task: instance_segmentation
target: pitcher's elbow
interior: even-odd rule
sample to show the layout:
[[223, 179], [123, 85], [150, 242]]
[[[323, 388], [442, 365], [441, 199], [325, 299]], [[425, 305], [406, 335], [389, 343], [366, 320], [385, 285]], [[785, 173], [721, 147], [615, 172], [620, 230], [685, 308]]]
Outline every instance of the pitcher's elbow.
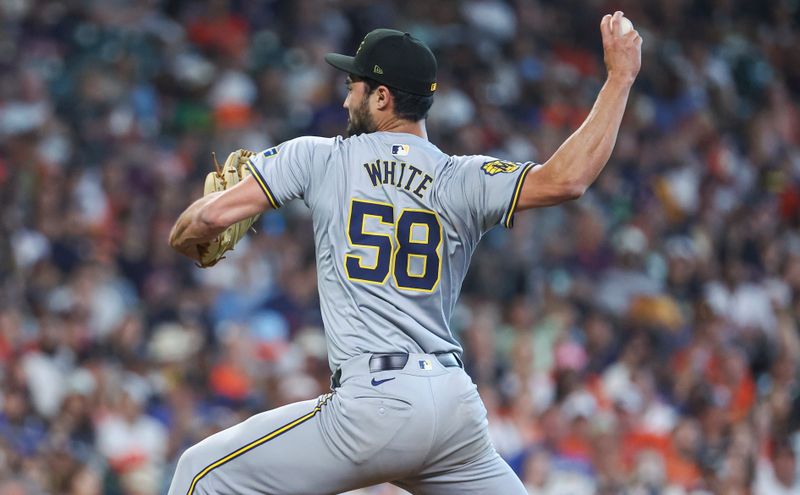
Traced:
[[581, 198], [588, 188], [588, 184], [582, 181], [573, 181], [565, 185], [563, 193], [565, 201], [568, 200], [575, 200]]

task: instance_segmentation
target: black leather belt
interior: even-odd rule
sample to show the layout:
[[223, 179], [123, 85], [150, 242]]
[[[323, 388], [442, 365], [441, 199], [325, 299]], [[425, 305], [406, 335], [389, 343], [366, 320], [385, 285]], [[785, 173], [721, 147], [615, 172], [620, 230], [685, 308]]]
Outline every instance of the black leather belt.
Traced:
[[[370, 372], [373, 373], [382, 371], [399, 370], [405, 368], [409, 358], [409, 353], [375, 353], [371, 355], [369, 362]], [[435, 358], [445, 367], [456, 367], [463, 368], [463, 364], [457, 353], [453, 352], [447, 352], [445, 353], [434, 353]], [[336, 388], [340, 387], [341, 369], [337, 369], [331, 378], [331, 387]]]

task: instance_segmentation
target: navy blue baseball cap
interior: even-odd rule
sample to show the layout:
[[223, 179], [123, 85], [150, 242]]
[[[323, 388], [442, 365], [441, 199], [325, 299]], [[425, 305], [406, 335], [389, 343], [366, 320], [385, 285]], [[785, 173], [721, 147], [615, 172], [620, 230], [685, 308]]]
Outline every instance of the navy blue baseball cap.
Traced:
[[391, 29], [376, 29], [367, 34], [359, 46], [355, 56], [332, 53], [325, 54], [326, 62], [338, 69], [363, 78], [369, 78], [391, 87], [410, 93], [423, 96], [432, 96], [436, 89], [436, 78], [437, 64], [436, 59], [429, 47], [408, 33]]

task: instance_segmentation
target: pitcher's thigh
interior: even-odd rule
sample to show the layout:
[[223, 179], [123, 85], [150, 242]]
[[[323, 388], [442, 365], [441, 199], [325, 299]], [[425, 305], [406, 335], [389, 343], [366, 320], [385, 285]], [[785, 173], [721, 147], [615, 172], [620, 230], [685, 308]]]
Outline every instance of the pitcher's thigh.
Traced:
[[241, 423], [209, 437], [189, 449], [181, 456], [169, 491], [169, 495], [189, 495], [212, 494], [219, 495], [276, 494], [323, 494], [336, 493], [357, 483], [357, 474], [352, 463], [331, 452], [323, 437], [319, 419], [326, 411], [324, 401], [316, 399], [292, 404], [256, 415]]

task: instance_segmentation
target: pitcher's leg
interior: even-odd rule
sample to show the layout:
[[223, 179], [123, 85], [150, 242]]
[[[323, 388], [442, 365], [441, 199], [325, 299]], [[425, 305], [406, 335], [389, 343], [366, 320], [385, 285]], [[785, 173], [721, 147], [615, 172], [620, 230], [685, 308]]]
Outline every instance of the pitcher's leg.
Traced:
[[395, 484], [417, 495], [477, 495], [492, 494], [515, 495], [527, 495], [527, 491], [521, 481], [509, 466], [497, 453], [493, 453], [477, 461], [446, 472], [441, 472], [402, 481]]
[[179, 461], [169, 495], [196, 495], [205, 494], [228, 495], [270, 494], [293, 495], [335, 494], [401, 477], [400, 473], [409, 473], [409, 466], [419, 464], [419, 454], [406, 446], [404, 436], [414, 437], [413, 411], [410, 404], [367, 388], [370, 395], [351, 390], [355, 386], [346, 385], [319, 399], [297, 403], [256, 415], [240, 424], [211, 436], [186, 451]]
[[418, 474], [402, 480], [397, 484], [417, 494], [424, 495], [487, 494], [523, 495], [527, 493], [521, 481], [492, 446], [488, 432], [487, 412], [471, 379], [461, 369], [456, 369], [431, 381], [438, 406], [437, 429], [434, 439], [434, 446], [427, 458], [427, 464]]
[[342, 486], [353, 485], [354, 471], [352, 463], [331, 452], [323, 437], [319, 417], [325, 413], [327, 395], [322, 398], [296, 403], [256, 415], [237, 425], [209, 437], [189, 449], [181, 456], [168, 495], [233, 494], [239, 495], [272, 493], [289, 494], [318, 494], [334, 493]]

